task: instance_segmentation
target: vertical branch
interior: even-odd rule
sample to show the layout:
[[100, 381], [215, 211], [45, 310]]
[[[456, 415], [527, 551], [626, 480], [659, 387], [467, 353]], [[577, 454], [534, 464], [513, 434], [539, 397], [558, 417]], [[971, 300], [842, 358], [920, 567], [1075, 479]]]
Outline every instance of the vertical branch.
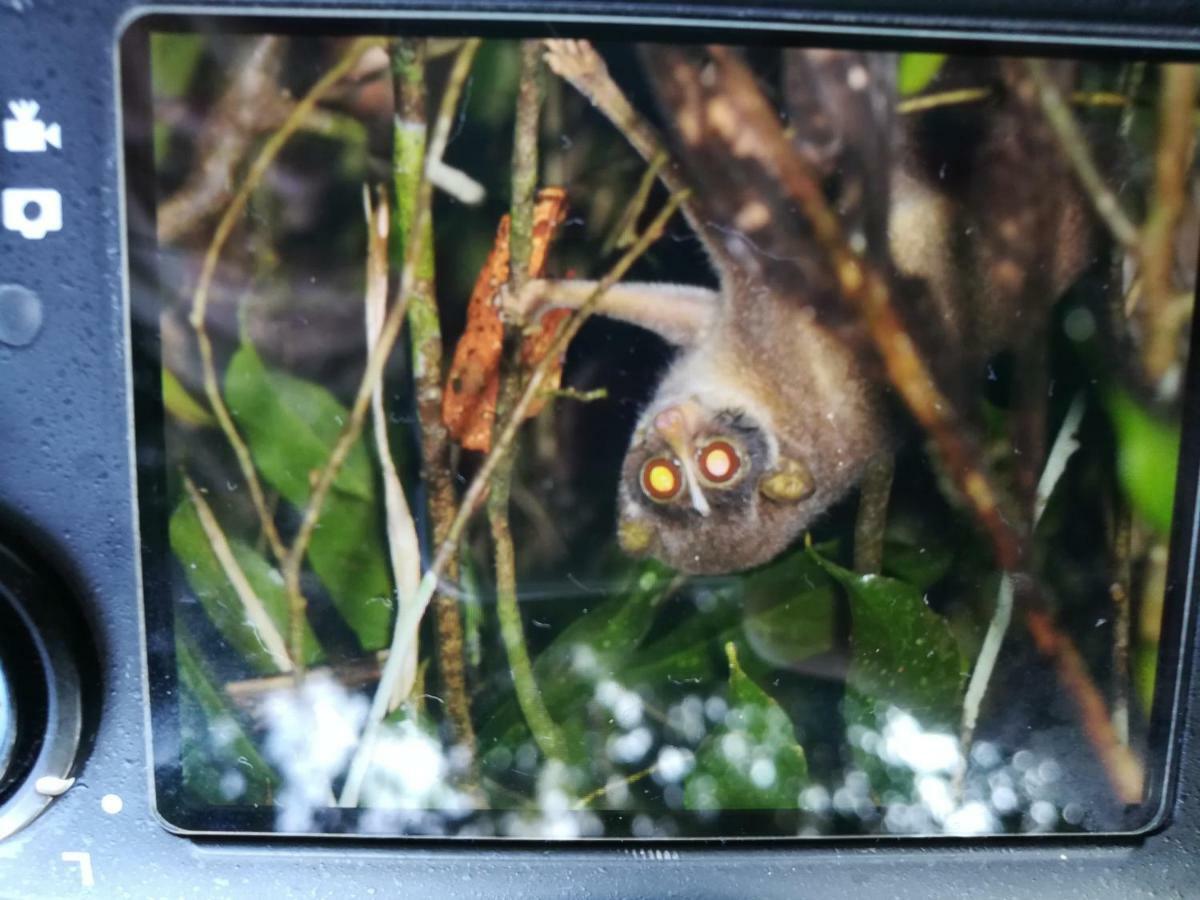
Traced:
[[[518, 701], [535, 741], [548, 759], [563, 759], [566, 751], [563, 737], [550, 715], [537, 688], [523, 630], [516, 590], [515, 554], [509, 522], [509, 505], [514, 457], [511, 443], [499, 457], [492, 479], [486, 508], [494, 546], [498, 618]], [[529, 39], [521, 44], [521, 69], [515, 118], [511, 207], [509, 289], [517, 294], [528, 279], [532, 248], [534, 203], [538, 174], [538, 124], [541, 99], [540, 43]], [[520, 324], [506, 326], [495, 422], [505, 422], [520, 394]]]
[[854, 547], [854, 569], [861, 574], [878, 574], [882, 571], [884, 535], [894, 471], [894, 458], [890, 453], [871, 460], [867, 465], [860, 489], [859, 504], [856, 517]]
[[[421, 429], [421, 471], [428, 493], [428, 511], [436, 548], [444, 539], [456, 505], [450, 466], [448, 434], [441, 418], [442, 393], [443, 345], [436, 299], [432, 218], [428, 216], [420, 240], [422, 247], [406, 303], [418, 416]], [[419, 195], [422, 166], [426, 150], [426, 89], [425, 74], [426, 41], [401, 37], [392, 46], [392, 74], [396, 108], [393, 151], [393, 181], [395, 200], [393, 252], [397, 265], [402, 264], [405, 251], [413, 238], [411, 230]], [[462, 617], [456, 598], [440, 591], [434, 599], [439, 671], [454, 741], [474, 751], [475, 739], [466, 687]], [[458, 580], [457, 562], [451, 559], [445, 575], [451, 582]]]
[[1153, 199], [1141, 233], [1141, 255], [1144, 290], [1144, 301], [1139, 311], [1145, 336], [1143, 360], [1147, 375], [1152, 383], [1158, 384], [1177, 359], [1180, 316], [1171, 314], [1176, 292], [1173, 276], [1175, 261], [1175, 234], [1186, 200], [1186, 181], [1192, 156], [1195, 137], [1194, 115], [1197, 92], [1197, 67], [1191, 64], [1168, 64], [1161, 67]]
[[[406, 246], [397, 302], [389, 312], [377, 341], [370, 351], [366, 367], [347, 422], [338, 438], [328, 464], [319, 475], [286, 566], [285, 581], [290, 592], [298, 585], [299, 567], [326, 495], [350, 448], [360, 433], [373, 386], [379, 379], [404, 322], [407, 309], [406, 299], [411, 293], [426, 233], [425, 224], [430, 214], [432, 187], [427, 174], [433, 161], [440, 161], [446, 147], [459, 98], [481, 40], [471, 39], [464, 42], [455, 59], [443, 93], [432, 135], [421, 169], [422, 175], [411, 219], [411, 239]], [[368, 721], [339, 799], [341, 805], [356, 806], [370, 761], [379, 724], [385, 716], [402, 672], [403, 660], [436, 584], [437, 573], [427, 573], [418, 586], [413, 603], [397, 611], [390, 652], [373, 699]]]

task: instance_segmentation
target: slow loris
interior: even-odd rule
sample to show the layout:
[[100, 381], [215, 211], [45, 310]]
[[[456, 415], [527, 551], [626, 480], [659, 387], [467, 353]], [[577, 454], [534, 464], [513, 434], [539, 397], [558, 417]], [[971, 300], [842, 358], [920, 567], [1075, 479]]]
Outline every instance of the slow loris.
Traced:
[[[771, 160], [758, 151], [769, 129], [787, 129], [791, 148], [821, 177], [852, 245], [891, 277], [902, 311], [949, 397], [964, 397], [989, 355], [1039, 337], [1048, 308], [1085, 265], [1090, 227], [1084, 203], [1038, 109], [1034, 89], [1020, 61], [975, 59], [949, 62], [942, 75], [992, 87], [993, 101], [899, 124], [895, 111], [894, 56], [808, 49], [784, 51], [780, 107], [771, 103], [742, 58], [728, 48], [644, 47], [642, 59], [672, 132], [668, 186], [694, 189], [685, 211], [718, 276], [719, 289], [623, 282], [604, 295], [598, 312], [651, 329], [680, 349], [637, 424], [621, 471], [618, 537], [627, 553], [654, 556], [683, 572], [723, 574], [770, 561], [857, 484], [872, 457], [891, 450], [895, 435], [885, 381], [854, 317], [841, 301], [832, 269], [802, 217], [786, 201]], [[609, 79], [600, 56], [586, 42], [550, 41], [549, 66], [589, 96], [649, 159], [657, 143]], [[508, 302], [527, 314], [581, 303], [593, 290], [587, 281], [539, 281]]]

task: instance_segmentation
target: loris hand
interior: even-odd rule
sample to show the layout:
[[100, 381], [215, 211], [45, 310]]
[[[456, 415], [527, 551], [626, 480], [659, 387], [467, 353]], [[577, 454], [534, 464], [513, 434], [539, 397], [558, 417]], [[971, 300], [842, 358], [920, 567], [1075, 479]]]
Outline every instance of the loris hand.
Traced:
[[529, 279], [521, 290], [514, 292], [507, 282], [499, 291], [497, 300], [503, 320], [511, 324], [524, 325], [535, 324], [545, 312], [552, 308], [551, 297], [551, 282], [544, 279]]

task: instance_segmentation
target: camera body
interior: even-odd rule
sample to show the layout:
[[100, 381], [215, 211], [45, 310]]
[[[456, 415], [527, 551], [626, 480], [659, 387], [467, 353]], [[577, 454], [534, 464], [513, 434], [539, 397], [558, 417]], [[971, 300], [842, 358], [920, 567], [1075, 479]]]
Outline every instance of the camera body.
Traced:
[[[786, 842], [487, 843], [257, 836], [187, 837], [172, 833], [157, 819], [153, 797], [146, 656], [137, 511], [117, 46], [129, 23], [155, 9], [123, 0], [98, 0], [79, 6], [10, 0], [0, 3], [0, 55], [7, 71], [0, 88], [4, 117], [0, 166], [3, 212], [0, 245], [0, 531], [13, 563], [0, 569], [0, 588], [17, 596], [41, 648], [40, 670], [51, 672], [52, 699], [39, 701], [56, 737], [32, 748], [24, 781], [33, 786], [0, 846], [0, 894], [25, 897], [114, 896], [318, 896], [383, 892], [439, 896], [835, 896], [849, 891], [874, 896], [1186, 896], [1195, 880], [1191, 855], [1200, 844], [1200, 748], [1195, 731], [1194, 624], [1183, 612], [1173, 625], [1186, 635], [1172, 735], [1165, 824], [1137, 837], [898, 841], [859, 839], [804, 845]], [[689, 31], [698, 28], [868, 36], [873, 42], [918, 32], [947, 47], [977, 41], [1120, 46], [1190, 55], [1200, 46], [1200, 19], [1188, 3], [1018, 2], [986, 4], [902, 3], [774, 3], [734, 9], [720, 4], [455, 4], [435, 9], [364, 3], [259, 4], [255, 15], [424, 22], [487, 20], [514, 29], [544, 30], [543, 19], [571, 28], [596, 20], [634, 30], [643, 22]], [[1176, 520], [1187, 523], [1187, 553], [1177, 552], [1171, 575], [1185, 594], [1194, 590], [1194, 497], [1176, 499]], [[197, 12], [238, 14], [237, 5], [214, 3]], [[1185, 445], [1181, 473], [1200, 466]]]

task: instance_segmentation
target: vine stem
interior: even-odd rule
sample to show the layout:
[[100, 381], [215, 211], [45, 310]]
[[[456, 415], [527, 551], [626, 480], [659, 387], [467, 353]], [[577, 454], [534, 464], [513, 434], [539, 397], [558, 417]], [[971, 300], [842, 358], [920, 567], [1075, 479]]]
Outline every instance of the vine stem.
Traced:
[[1064, 153], [1070, 162], [1095, 211], [1124, 249], [1136, 258], [1141, 254], [1137, 227], [1122, 208], [1117, 197], [1104, 181], [1075, 117], [1058, 88], [1049, 77], [1044, 61], [1030, 60], [1025, 64], [1037, 88], [1039, 104]]
[[[301, 567], [326, 498], [336, 477], [361, 433], [370, 405], [375, 384], [382, 378], [382, 373], [404, 323], [408, 297], [411, 293], [425, 234], [424, 223], [430, 214], [432, 186], [427, 177], [423, 177], [416, 208], [413, 212], [411, 237], [406, 250], [397, 301], [387, 315], [377, 341], [369, 350], [366, 366], [348, 417], [325, 465], [318, 474], [294, 541], [283, 560], [283, 575], [294, 617], [303, 617], [306, 606], [299, 584]], [[431, 160], [440, 159], [445, 151], [458, 100], [481, 40], [473, 39], [464, 43], [455, 60], [445, 89], [425, 163], [426, 171]], [[406, 618], [399, 609], [396, 617], [397, 625]], [[404, 661], [395, 659], [396, 668]]]
[[[687, 191], [673, 194], [639, 238], [597, 284], [592, 293], [578, 309], [561, 323], [543, 358], [531, 372], [512, 410], [463, 496], [446, 536], [420, 583], [416, 600], [406, 612], [418, 622], [438, 586], [443, 571], [456, 552], [461, 534], [487, 488], [498, 465], [511, 446], [528, 410], [539, 398], [552, 367], [596, 308], [604, 294], [623, 277], [634, 263], [662, 234], [668, 222], [688, 196]], [[395, 682], [401, 672], [399, 659], [405, 653], [412, 624], [403, 614], [397, 618], [392, 645], [351, 764], [339, 803], [343, 807], [356, 806], [379, 732]]]
[[[525, 637], [517, 596], [515, 554], [509, 518], [514, 452], [510, 445], [495, 469], [487, 502], [487, 514], [493, 542], [496, 585], [497, 614], [517, 700], [537, 745], [548, 759], [564, 759], [566, 749], [565, 740], [546, 707], [537, 686]], [[521, 43], [521, 67], [514, 129], [509, 278], [509, 290], [518, 295], [530, 276], [530, 260], [533, 248], [534, 206], [538, 177], [538, 124], [542, 97], [540, 41], [528, 40]], [[496, 422], [504, 421], [520, 390], [520, 344], [522, 322], [505, 325], [500, 383], [496, 407]]]
[[[206, 317], [212, 283], [222, 250], [240, 219], [253, 192], [282, 149], [328, 91], [354, 69], [363, 54], [373, 47], [381, 45], [382, 39], [362, 38], [354, 41], [340, 60], [316, 82], [303, 99], [295, 105], [279, 129], [268, 138], [251, 165], [240, 187], [221, 216], [203, 260], [200, 274], [193, 295], [189, 323], [196, 334], [201, 361], [204, 390], [212, 411], [234, 452], [265, 536], [275, 558], [284, 562], [287, 553], [272, 516], [249, 449], [236, 427], [221, 395], [211, 340], [207, 332]], [[292, 653], [300, 667], [302, 663], [297, 655]]]
[[[441, 543], [455, 509], [455, 491], [450, 464], [448, 431], [441, 418], [443, 395], [443, 343], [435, 290], [434, 248], [431, 216], [426, 218], [422, 239], [422, 251], [407, 301], [407, 321], [420, 432], [421, 476], [427, 490], [427, 509], [432, 528], [433, 547]], [[427, 131], [425, 65], [430, 53], [427, 40], [401, 37], [392, 46], [392, 75], [396, 109], [393, 136], [392, 177], [396, 201], [393, 212], [393, 245], [397, 268], [403, 265], [403, 256], [412, 238], [412, 215], [418, 203]], [[458, 599], [441, 591], [433, 600], [436, 633], [438, 670], [453, 740], [475, 756], [475, 737], [466, 685], [463, 624]], [[453, 560], [446, 571], [450, 581], [458, 578], [458, 564]]]

